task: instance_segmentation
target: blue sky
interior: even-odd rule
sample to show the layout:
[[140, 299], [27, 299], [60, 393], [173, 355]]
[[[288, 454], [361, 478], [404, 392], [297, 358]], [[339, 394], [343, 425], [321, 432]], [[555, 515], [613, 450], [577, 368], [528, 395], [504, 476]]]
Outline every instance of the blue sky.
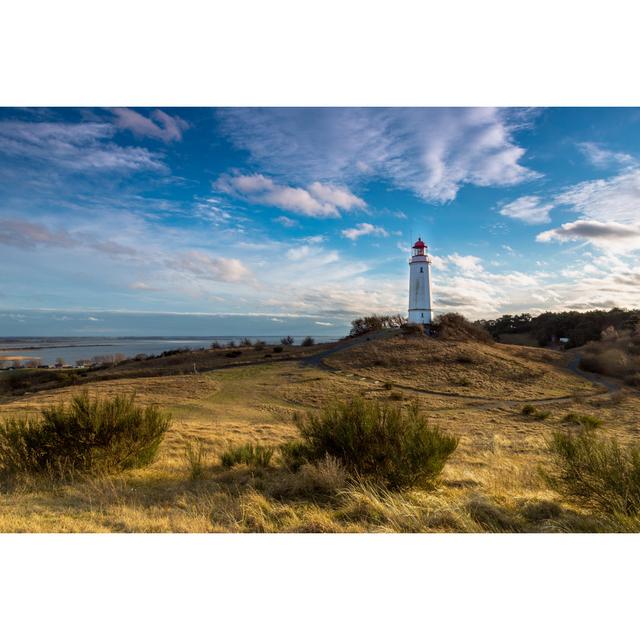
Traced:
[[0, 109], [0, 335], [86, 335], [343, 334], [352, 318], [365, 313], [407, 312], [408, 248], [419, 234], [428, 242], [432, 256], [435, 312], [458, 311], [471, 318], [494, 317], [502, 313], [640, 305], [640, 110], [627, 108], [471, 109], [190, 109], [161, 108], [73, 109], [5, 109]]

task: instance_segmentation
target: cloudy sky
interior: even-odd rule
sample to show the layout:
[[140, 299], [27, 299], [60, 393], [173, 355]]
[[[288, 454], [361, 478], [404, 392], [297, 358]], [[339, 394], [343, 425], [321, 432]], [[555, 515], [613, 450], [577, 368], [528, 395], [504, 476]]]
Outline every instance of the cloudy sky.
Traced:
[[474, 319], [514, 312], [640, 306], [640, 109], [141, 109], [0, 109], [0, 335], [280, 335], [286, 333], [342, 336], [352, 318], [363, 313], [407, 312], [408, 248], [420, 234], [432, 252], [435, 312], [458, 311]]

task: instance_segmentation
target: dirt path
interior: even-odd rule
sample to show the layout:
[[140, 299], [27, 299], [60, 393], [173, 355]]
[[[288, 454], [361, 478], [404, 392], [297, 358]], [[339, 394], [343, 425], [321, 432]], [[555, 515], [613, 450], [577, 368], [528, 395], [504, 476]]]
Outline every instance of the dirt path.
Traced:
[[567, 365], [568, 369], [574, 374], [590, 381], [591, 382], [604, 386], [610, 393], [618, 391], [623, 387], [621, 382], [611, 378], [598, 374], [581, 370], [579, 367], [582, 355], [583, 354], [577, 353]]

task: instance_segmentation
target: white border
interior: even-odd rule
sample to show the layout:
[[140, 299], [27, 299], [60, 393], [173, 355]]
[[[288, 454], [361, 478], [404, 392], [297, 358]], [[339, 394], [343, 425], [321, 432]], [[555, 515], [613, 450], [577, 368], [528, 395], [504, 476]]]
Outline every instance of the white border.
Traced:
[[[2, 6], [0, 104], [17, 106], [180, 105], [488, 105], [493, 106], [640, 105], [640, 85], [637, 81], [638, 4], [621, 0], [569, 2], [496, 0], [439, 2], [331, 0], [238, 0], [223, 2], [110, 0], [107, 4], [74, 0], [23, 0]], [[354, 536], [181, 536], [30, 536], [0, 536], [1, 628], [7, 638], [180, 638], [184, 637], [263, 638], [583, 638], [626, 637], [636, 625], [637, 536], [573, 535], [496, 535]]]
[[0, 102], [5, 105], [161, 106], [310, 105], [467, 105], [482, 106], [621, 105], [640, 104], [640, 89], [637, 80], [637, 37], [639, 5], [625, 0], [562, 2], [555, 0], [449, 0], [437, 3], [411, 0], [324, 0], [320, 2], [294, 0], [154, 1], [111, 0], [107, 4], [73, 0], [25, 0], [3, 4], [0, 52], [3, 67]]
[[325, 638], [490, 638], [494, 640], [520, 638], [620, 638], [637, 626], [635, 577], [640, 569], [636, 536], [630, 535], [338, 535], [83, 535], [51, 536], [15, 535], [1, 538], [3, 576], [0, 582], [1, 622], [5, 637], [89, 638], [190, 638], [194, 637], [306, 639]]

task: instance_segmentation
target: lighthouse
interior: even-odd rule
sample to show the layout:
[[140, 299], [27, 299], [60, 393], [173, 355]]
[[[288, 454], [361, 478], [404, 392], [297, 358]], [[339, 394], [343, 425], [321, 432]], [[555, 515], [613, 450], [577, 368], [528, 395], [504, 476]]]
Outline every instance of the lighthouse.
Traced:
[[430, 270], [431, 260], [427, 254], [427, 246], [420, 237], [412, 248], [412, 256], [409, 262], [410, 269], [409, 286], [409, 297], [408, 320], [409, 324], [431, 324], [432, 320], [432, 303]]

